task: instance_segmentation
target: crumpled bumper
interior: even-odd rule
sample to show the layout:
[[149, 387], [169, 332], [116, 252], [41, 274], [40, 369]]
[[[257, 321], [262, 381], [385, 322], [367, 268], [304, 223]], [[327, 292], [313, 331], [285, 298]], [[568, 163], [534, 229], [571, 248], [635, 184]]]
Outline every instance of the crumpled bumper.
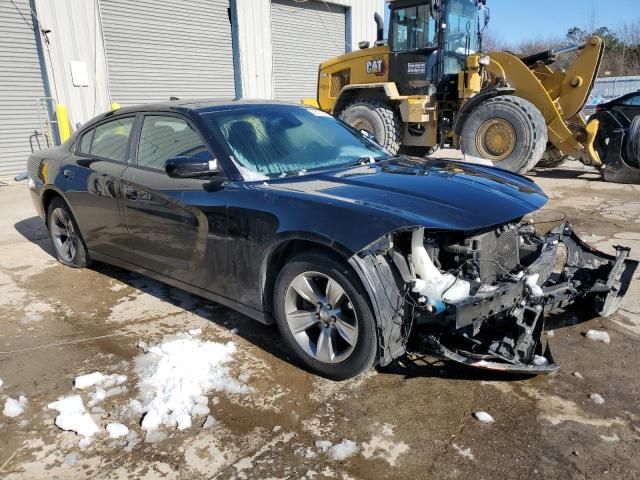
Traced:
[[[629, 248], [617, 246], [615, 255], [608, 255], [589, 246], [576, 235], [569, 224], [563, 224], [546, 235], [538, 257], [527, 269], [527, 274], [516, 282], [503, 284], [492, 292], [473, 296], [447, 307], [448, 327], [442, 334], [429, 334], [425, 340], [430, 350], [445, 359], [473, 367], [496, 371], [533, 374], [550, 374], [560, 369], [551, 354], [549, 346], [543, 347], [544, 318], [547, 313], [558, 308], [564, 308], [579, 300], [585, 300], [593, 306], [594, 316], [607, 317], [616, 312], [629, 287], [638, 262], [629, 259]], [[537, 282], [533, 286], [530, 281], [537, 275]]]

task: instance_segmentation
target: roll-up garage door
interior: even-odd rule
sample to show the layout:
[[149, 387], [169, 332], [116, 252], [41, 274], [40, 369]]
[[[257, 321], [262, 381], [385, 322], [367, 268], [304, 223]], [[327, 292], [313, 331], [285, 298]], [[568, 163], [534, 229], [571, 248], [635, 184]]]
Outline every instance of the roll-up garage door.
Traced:
[[[40, 131], [40, 122], [36, 103], [38, 98], [45, 96], [31, 13], [28, 0], [13, 0], [13, 2], [0, 2], [0, 178], [7, 178], [26, 170], [26, 159], [31, 152], [30, 137], [36, 130]], [[44, 139], [40, 138], [43, 147]]]
[[229, 0], [99, 0], [102, 19], [112, 101], [117, 102], [124, 106], [150, 102], [167, 101], [172, 95], [181, 99], [198, 98], [235, 98], [235, 92], [231, 29], [228, 13]]
[[345, 54], [346, 12], [344, 8], [317, 1], [299, 2], [292, 0], [273, 0], [271, 12], [274, 71], [274, 92], [277, 99], [297, 102], [306, 97], [316, 98], [318, 69], [319, 64], [335, 56]]

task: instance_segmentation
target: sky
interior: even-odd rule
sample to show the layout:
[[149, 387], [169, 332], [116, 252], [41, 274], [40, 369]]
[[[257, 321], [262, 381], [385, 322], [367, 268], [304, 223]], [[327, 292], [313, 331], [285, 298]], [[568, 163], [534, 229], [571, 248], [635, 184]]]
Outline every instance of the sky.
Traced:
[[[600, 26], [617, 27], [622, 23], [634, 20], [640, 20], [640, 0], [486, 0], [491, 12], [491, 19], [490, 28], [492, 35], [506, 43], [516, 45], [525, 40], [552, 37], [564, 37], [569, 29], [574, 26], [588, 30], [593, 22], [596, 28]], [[388, 26], [388, 15], [386, 21]]]
[[494, 36], [510, 44], [517, 44], [524, 40], [549, 37], [564, 37], [569, 28], [576, 26], [586, 29], [594, 22], [596, 28], [600, 26], [608, 26], [614, 28], [625, 22], [640, 19], [640, 0], [488, 0], [487, 4], [491, 12], [490, 30]]

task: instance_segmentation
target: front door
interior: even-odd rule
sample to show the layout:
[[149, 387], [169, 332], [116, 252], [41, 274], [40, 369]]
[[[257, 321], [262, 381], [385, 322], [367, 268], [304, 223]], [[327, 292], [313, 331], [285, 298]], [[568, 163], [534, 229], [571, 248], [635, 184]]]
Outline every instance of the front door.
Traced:
[[[165, 172], [165, 161], [176, 156], [212, 156], [193, 126], [184, 118], [167, 114], [151, 114], [144, 117], [137, 146], [134, 145], [135, 162], [122, 176], [122, 191], [125, 216], [133, 250], [133, 263], [150, 270], [202, 288], [210, 289], [208, 278], [211, 273], [202, 267], [207, 254], [208, 240], [216, 224], [226, 225], [226, 207], [212, 205], [205, 215], [200, 209], [191, 207], [185, 203], [184, 199], [199, 193], [208, 197], [213, 194], [206, 192], [208, 180], [170, 178]], [[223, 219], [221, 223], [215, 222], [217, 218]]]
[[76, 145], [73, 155], [74, 161], [66, 164], [61, 172], [64, 178], [61, 184], [89, 250], [123, 260], [128, 260], [130, 253], [129, 238], [121, 207], [120, 177], [127, 167], [130, 157], [131, 134], [135, 121], [135, 116], [123, 116], [102, 123], [83, 133]]

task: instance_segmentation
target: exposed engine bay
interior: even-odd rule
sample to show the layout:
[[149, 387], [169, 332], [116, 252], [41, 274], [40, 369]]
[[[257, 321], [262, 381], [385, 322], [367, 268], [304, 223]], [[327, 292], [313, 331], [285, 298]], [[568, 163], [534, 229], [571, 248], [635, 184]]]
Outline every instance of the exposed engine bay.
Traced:
[[539, 234], [533, 224], [517, 221], [473, 232], [427, 232], [422, 228], [399, 232], [388, 237], [384, 248], [377, 244], [377, 254], [387, 258], [399, 289], [395, 292], [400, 299], [394, 316], [396, 325], [401, 321], [400, 339], [405, 345], [412, 331], [420, 327], [426, 348], [439, 357], [467, 365], [488, 369], [532, 373], [551, 373], [559, 369], [548, 348], [543, 348], [544, 317], [550, 311], [567, 306], [579, 300], [593, 310], [594, 316], [609, 316], [617, 310], [639, 263], [628, 259], [629, 248], [617, 247], [615, 257], [599, 252], [580, 240], [567, 223], [544, 235]]

